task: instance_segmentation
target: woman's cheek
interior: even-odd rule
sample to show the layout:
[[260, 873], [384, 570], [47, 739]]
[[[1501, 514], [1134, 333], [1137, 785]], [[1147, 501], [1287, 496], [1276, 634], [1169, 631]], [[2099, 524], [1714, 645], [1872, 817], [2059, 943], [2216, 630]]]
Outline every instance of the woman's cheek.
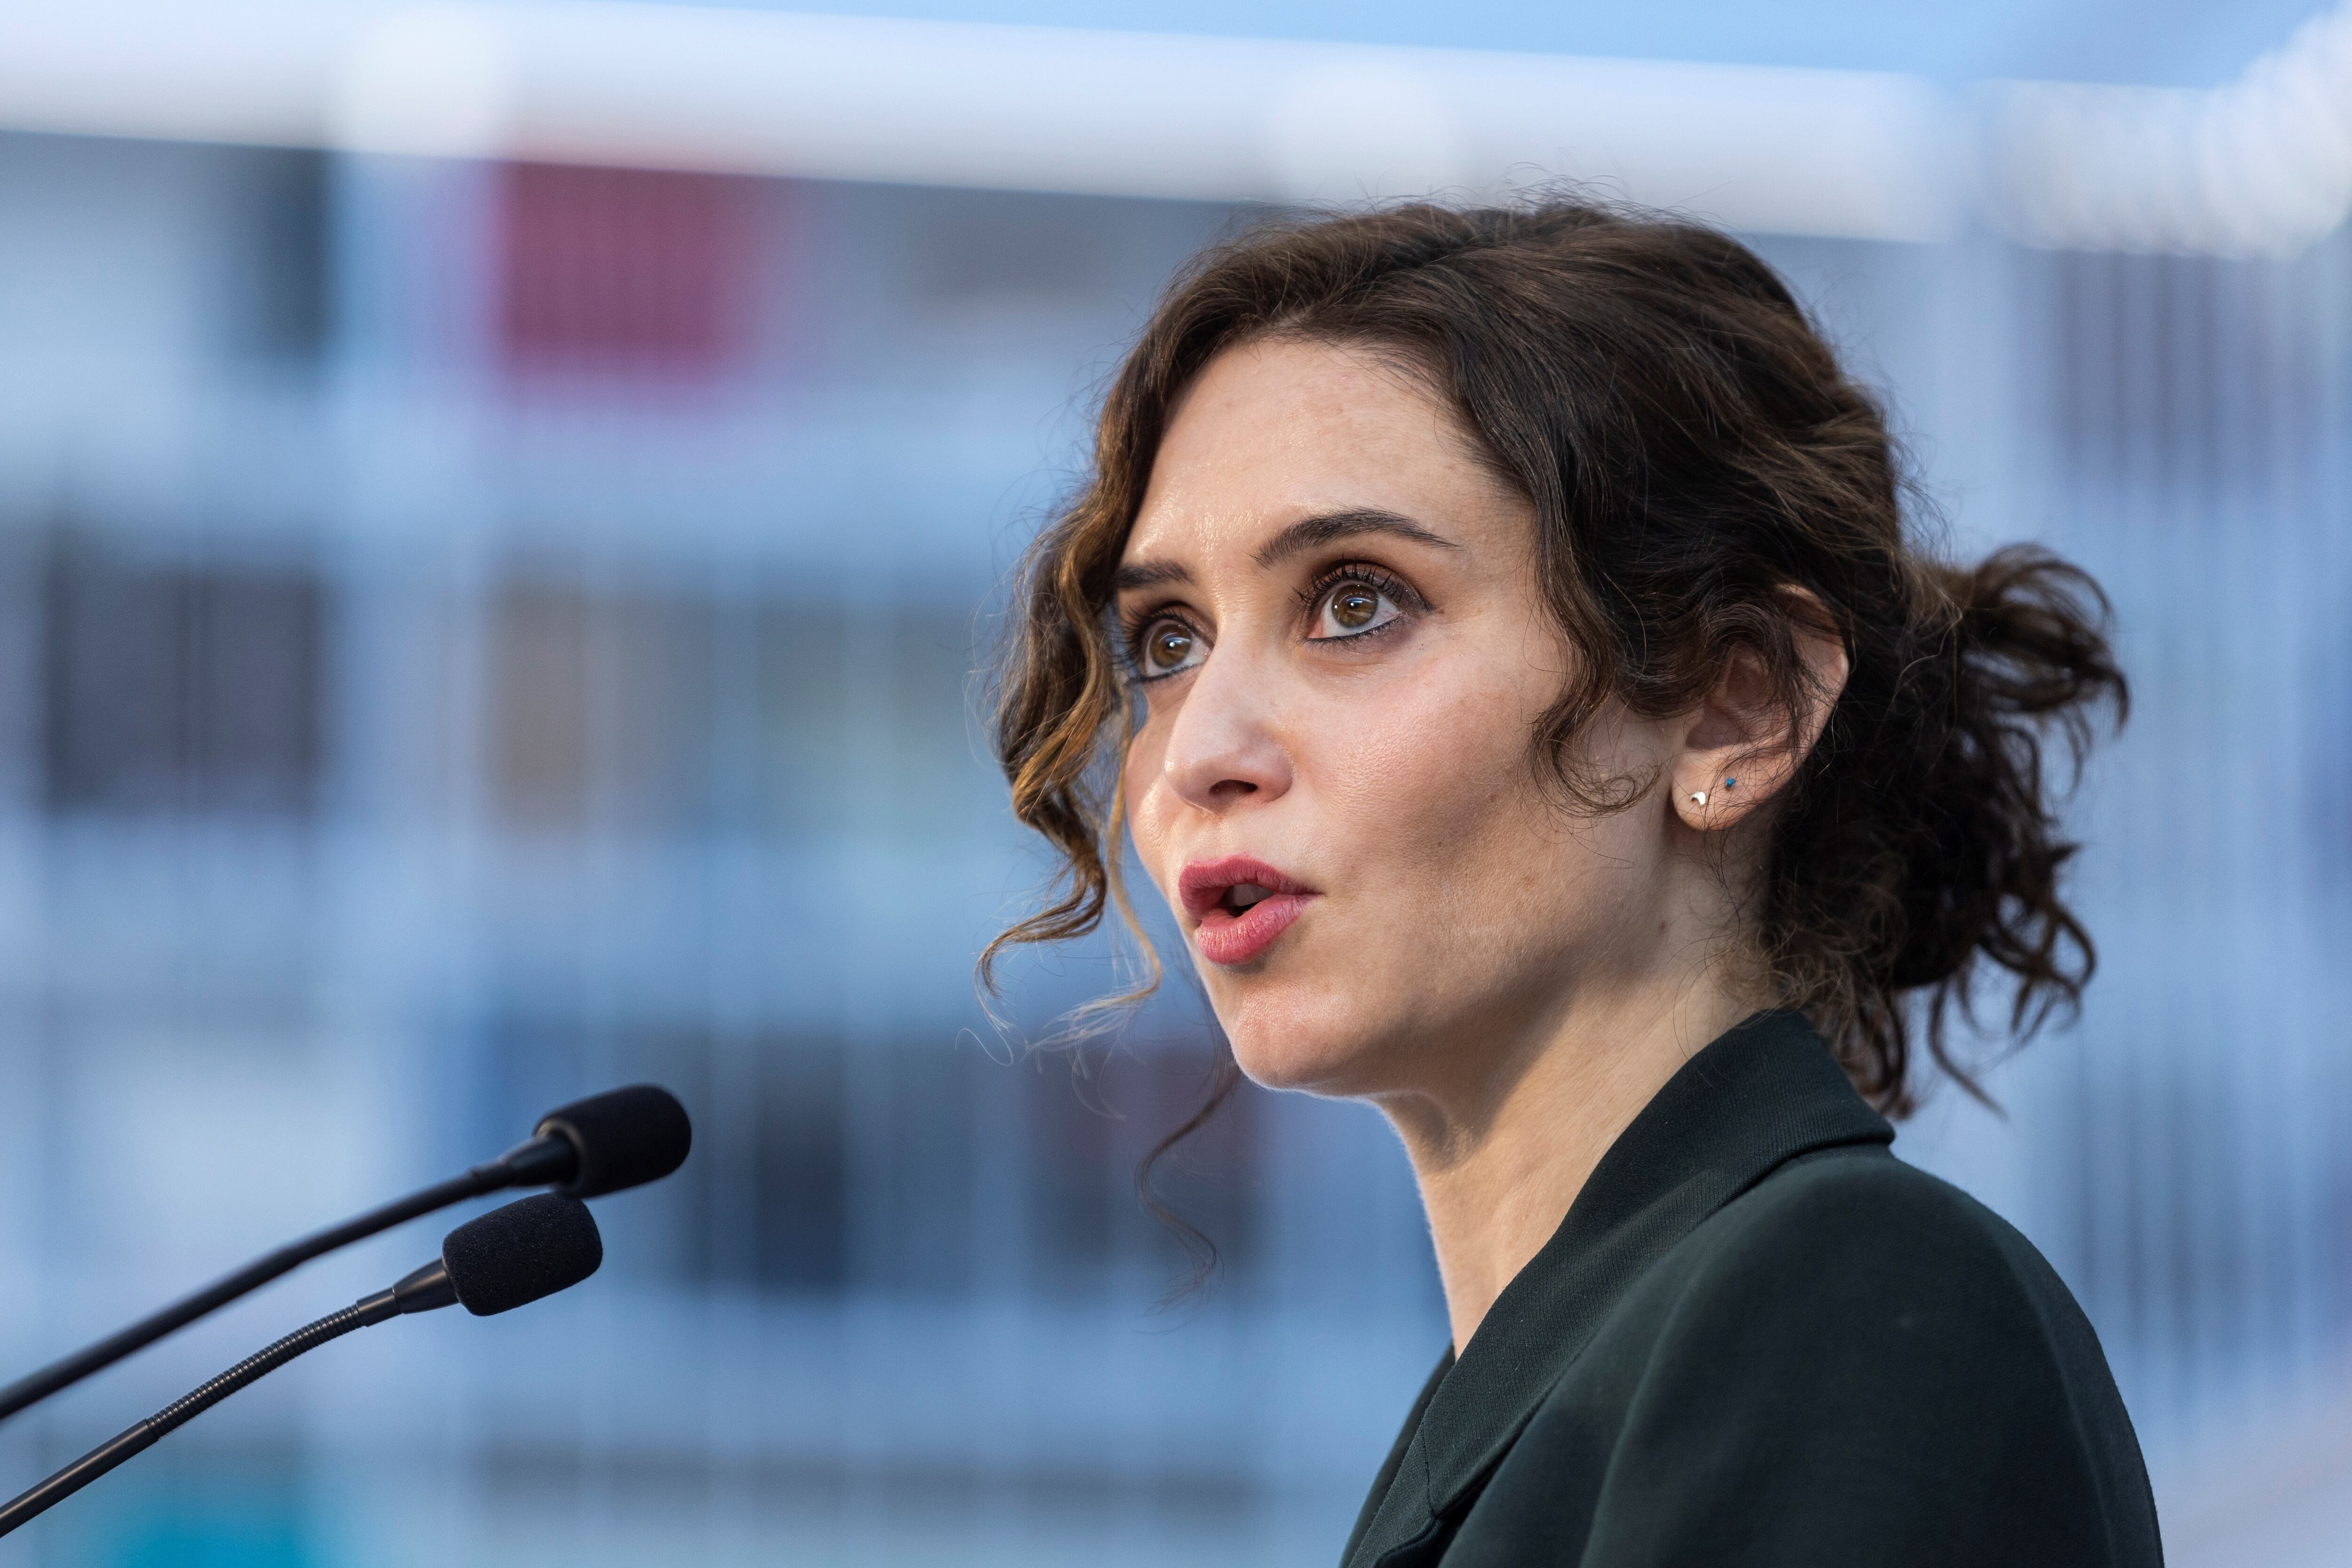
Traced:
[[1175, 900], [1169, 888], [1175, 868], [1163, 866], [1171, 802], [1160, 761], [1161, 749], [1149, 730], [1139, 734], [1128, 753], [1122, 771], [1121, 789], [1127, 828], [1140, 864], [1173, 909]]
[[1496, 694], [1430, 681], [1328, 712], [1319, 738], [1332, 793], [1348, 816], [1362, 828], [1399, 836], [1391, 843], [1430, 848], [1457, 834], [1468, 821], [1486, 816], [1494, 798], [1507, 792], [1523, 767], [1526, 729], [1513, 705], [1494, 700]]

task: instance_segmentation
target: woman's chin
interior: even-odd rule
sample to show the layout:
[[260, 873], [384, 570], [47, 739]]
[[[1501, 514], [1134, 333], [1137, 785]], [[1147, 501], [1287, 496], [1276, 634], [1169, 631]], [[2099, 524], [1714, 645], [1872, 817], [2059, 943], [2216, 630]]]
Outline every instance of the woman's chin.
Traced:
[[1230, 1009], [1222, 1004], [1216, 1008], [1239, 1067], [1254, 1082], [1267, 1089], [1339, 1095], [1360, 1094], [1374, 1087], [1374, 1059], [1381, 1056], [1381, 1031], [1373, 1019], [1364, 1019], [1362, 1028], [1349, 1028], [1350, 1020], [1328, 1005], [1313, 1007], [1285, 1006], [1278, 997], [1253, 996]]
[[[1378, 1092], [1403, 1064], [1397, 1059], [1419, 1034], [1400, 1024], [1426, 1016], [1418, 996], [1398, 983], [1404, 961], [1382, 951], [1376, 940], [1312, 926], [1316, 910], [1256, 964], [1236, 968], [1195, 960], [1203, 987], [1243, 1071], [1261, 1087], [1341, 1097]], [[1338, 941], [1343, 934], [1359, 936], [1353, 942]], [[1365, 954], [1393, 960], [1384, 965]]]

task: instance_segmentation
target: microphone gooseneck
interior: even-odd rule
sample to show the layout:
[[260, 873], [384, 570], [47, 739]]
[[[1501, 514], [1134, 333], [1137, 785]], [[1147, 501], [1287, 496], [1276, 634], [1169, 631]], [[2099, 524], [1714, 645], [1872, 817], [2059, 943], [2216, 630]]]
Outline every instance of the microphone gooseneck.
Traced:
[[462, 1226], [445, 1238], [443, 1258], [413, 1271], [393, 1286], [293, 1331], [71, 1463], [0, 1507], [0, 1536], [5, 1535], [153, 1445], [167, 1434], [278, 1367], [347, 1333], [404, 1315], [464, 1303], [478, 1316], [508, 1310], [579, 1283], [595, 1272], [602, 1260], [601, 1237], [585, 1205], [552, 1194], [540, 1194], [505, 1205]]
[[609, 1091], [561, 1108], [541, 1119], [532, 1138], [493, 1161], [268, 1253], [226, 1277], [0, 1390], [1, 1421], [297, 1268], [307, 1261], [459, 1202], [517, 1186], [549, 1185], [572, 1198], [598, 1195], [664, 1177], [682, 1163], [690, 1146], [690, 1122], [676, 1098], [654, 1085], [639, 1085]]
[[310, 1350], [394, 1314], [385, 1309], [371, 1314], [371, 1302], [361, 1302], [314, 1322], [283, 1338], [43, 1480], [0, 1508], [0, 1535], [6, 1534], [152, 1446], [163, 1436], [243, 1387]]
[[209, 1286], [140, 1321], [0, 1390], [0, 1420], [12, 1415], [322, 1255], [466, 1199], [487, 1194], [508, 1184], [495, 1162], [415, 1193], [269, 1253]]

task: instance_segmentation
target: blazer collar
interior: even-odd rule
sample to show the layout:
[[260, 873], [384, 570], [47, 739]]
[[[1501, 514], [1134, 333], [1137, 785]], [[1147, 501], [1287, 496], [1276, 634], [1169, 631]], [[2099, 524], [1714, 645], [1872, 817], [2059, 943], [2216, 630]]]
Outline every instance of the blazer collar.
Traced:
[[1398, 1454], [1386, 1496], [1370, 1504], [1349, 1563], [1365, 1563], [1423, 1533], [1460, 1504], [1504, 1454], [1626, 1289], [1652, 1264], [1715, 1212], [1793, 1156], [1834, 1145], [1892, 1142], [1894, 1130], [1858, 1096], [1814, 1029], [1801, 1015], [1784, 1011], [1756, 1014], [1701, 1050], [1681, 1068], [1605, 1152], [1554, 1236], [1498, 1297], [1457, 1363], [1442, 1363]]

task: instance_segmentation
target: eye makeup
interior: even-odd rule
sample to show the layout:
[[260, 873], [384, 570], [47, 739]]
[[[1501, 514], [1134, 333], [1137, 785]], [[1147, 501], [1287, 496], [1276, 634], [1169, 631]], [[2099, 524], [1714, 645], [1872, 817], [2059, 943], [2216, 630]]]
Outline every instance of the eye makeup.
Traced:
[[1351, 641], [1374, 636], [1403, 621], [1409, 614], [1427, 613], [1427, 600], [1405, 580], [1374, 563], [1349, 560], [1320, 570], [1297, 595], [1309, 623], [1307, 640], [1323, 643]]
[[[1320, 645], [1352, 643], [1378, 637], [1431, 609], [1428, 600], [1411, 583], [1386, 568], [1362, 560], [1347, 560], [1321, 568], [1294, 594], [1302, 621], [1301, 641]], [[1166, 600], [1116, 609], [1116, 646], [1123, 676], [1140, 684], [1149, 684], [1195, 669], [1204, 660], [1213, 640], [1184, 605]]]
[[1210, 638], [1173, 605], [1162, 604], [1118, 612], [1118, 636], [1114, 642], [1125, 677], [1145, 684], [1171, 678], [1196, 667], [1206, 656]]

